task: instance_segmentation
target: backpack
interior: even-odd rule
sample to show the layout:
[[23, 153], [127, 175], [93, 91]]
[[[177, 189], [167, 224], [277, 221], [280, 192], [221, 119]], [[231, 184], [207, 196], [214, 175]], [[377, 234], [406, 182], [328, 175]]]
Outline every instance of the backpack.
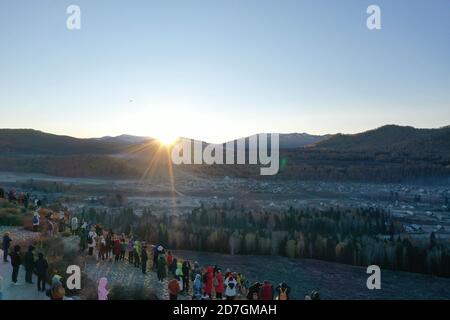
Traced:
[[283, 290], [283, 288], [280, 288], [280, 293], [278, 299], [279, 300], [288, 300], [287, 293], [287, 288]]
[[32, 223], [34, 224], [38, 224], [39, 222], [38, 216], [33, 216]]
[[235, 285], [235, 283], [231, 281], [228, 283], [228, 287], [232, 290], [234, 289]]

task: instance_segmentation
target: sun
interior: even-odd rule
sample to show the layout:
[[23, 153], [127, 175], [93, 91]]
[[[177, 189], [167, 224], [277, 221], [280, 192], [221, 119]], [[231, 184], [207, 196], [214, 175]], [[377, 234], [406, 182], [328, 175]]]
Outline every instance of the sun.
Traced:
[[174, 144], [178, 139], [179, 137], [173, 134], [162, 134], [157, 137], [157, 140], [161, 145], [166, 146], [170, 146]]

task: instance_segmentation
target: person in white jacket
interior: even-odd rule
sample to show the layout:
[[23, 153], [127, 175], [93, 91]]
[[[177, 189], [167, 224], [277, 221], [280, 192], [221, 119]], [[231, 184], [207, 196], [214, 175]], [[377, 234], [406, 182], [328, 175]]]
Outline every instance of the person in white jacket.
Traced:
[[231, 274], [230, 276], [228, 276], [224, 282], [225, 288], [225, 294], [226, 300], [234, 300], [237, 293], [237, 282]]
[[92, 231], [89, 231], [87, 240], [88, 246], [88, 252], [89, 256], [93, 256], [93, 251], [96, 245], [96, 239], [97, 235], [95, 231], [94, 230], [90, 230]]

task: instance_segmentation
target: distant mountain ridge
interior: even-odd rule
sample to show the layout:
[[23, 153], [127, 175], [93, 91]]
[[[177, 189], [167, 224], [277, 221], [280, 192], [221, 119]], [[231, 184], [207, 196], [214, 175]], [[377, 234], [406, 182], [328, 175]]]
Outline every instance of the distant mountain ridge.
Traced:
[[[447, 179], [450, 183], [450, 126], [434, 129], [420, 129], [404, 126], [389, 125], [357, 134], [343, 134], [316, 136], [303, 133], [295, 134], [280, 134], [280, 171], [276, 178], [285, 179], [332, 181], [364, 181], [391, 182], [410, 181], [422, 179], [440, 181]], [[8, 171], [42, 173], [60, 176], [83, 177], [140, 177], [148, 171], [149, 164], [166, 169], [169, 153], [153, 138], [125, 135], [109, 137], [82, 139], [67, 136], [55, 135], [29, 129], [0, 129], [0, 171]], [[219, 166], [197, 165], [177, 166], [177, 170], [186, 170], [206, 176], [222, 176], [259, 177], [259, 167], [248, 165], [225, 165]], [[152, 169], [153, 175], [158, 171]]]
[[15, 154], [42, 155], [62, 155], [85, 154], [114, 154], [122, 151], [130, 144], [125, 142], [105, 140], [92, 138], [88, 139], [83, 139], [62, 135], [51, 134], [31, 129], [0, 129], [0, 153]]
[[356, 134], [337, 134], [316, 143], [312, 146], [317, 148], [342, 151], [379, 152], [389, 152], [413, 154], [416, 155], [441, 156], [445, 158], [450, 158], [450, 126], [434, 129], [419, 129], [409, 126], [386, 125], [375, 129]]
[[[3, 153], [44, 155], [45, 154], [55, 155], [59, 154], [63, 155], [78, 154], [110, 154], [121, 153], [129, 147], [133, 145], [147, 144], [156, 140], [156, 139], [149, 137], [129, 135], [125, 134], [117, 136], [106, 136], [98, 138], [76, 138], [64, 135], [57, 135], [31, 129], [0, 129], [0, 152]], [[280, 148], [298, 148], [313, 144], [327, 139], [329, 135], [320, 136], [316, 135], [310, 135], [306, 133], [292, 133], [290, 134], [280, 134]], [[190, 139], [188, 138], [179, 138], [182, 139]]]

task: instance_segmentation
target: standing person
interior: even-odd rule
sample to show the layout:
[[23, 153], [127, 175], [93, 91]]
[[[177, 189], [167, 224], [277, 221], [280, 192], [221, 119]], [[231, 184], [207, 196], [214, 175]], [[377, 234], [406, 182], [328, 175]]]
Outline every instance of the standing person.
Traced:
[[105, 243], [106, 241], [106, 258], [109, 259], [110, 263], [112, 260], [112, 256], [113, 242], [114, 234], [111, 228], [107, 233]]
[[193, 300], [201, 300], [202, 294], [202, 287], [203, 287], [201, 274], [196, 274], [193, 283]]
[[134, 243], [133, 250], [133, 254], [134, 266], [138, 268], [140, 267], [140, 257], [139, 257], [141, 249], [140, 250], [140, 245], [139, 241], [135, 241]]
[[99, 240], [98, 256], [98, 260], [105, 260], [106, 256], [107, 256], [106, 253], [107, 249], [106, 245], [106, 241], [103, 235], [100, 235]]
[[88, 248], [88, 252], [89, 256], [93, 256], [93, 251], [96, 245], [96, 241], [95, 241], [97, 236], [96, 232], [94, 230], [90, 230], [92, 231], [89, 231], [87, 239]]
[[88, 235], [87, 228], [87, 224], [88, 223], [84, 222], [81, 227], [79, 235], [80, 239], [80, 243], [79, 244], [81, 253], [82, 252], [84, 252], [86, 248], [87, 244], [87, 239]]
[[30, 197], [28, 193], [25, 193], [24, 202], [24, 208], [27, 209], [28, 209]]
[[214, 288], [215, 286], [216, 299], [218, 300], [222, 300], [224, 291], [224, 281], [223, 276], [221, 272], [221, 269], [217, 269], [217, 271], [215, 275]]
[[236, 289], [237, 285], [237, 281], [236, 280], [231, 273], [225, 280], [224, 282], [225, 288], [225, 294], [226, 300], [234, 300], [237, 293]]
[[53, 276], [52, 281], [52, 285], [50, 291], [50, 299], [53, 300], [63, 300], [65, 295], [65, 290], [61, 281], [62, 277], [56, 274], [56, 275]]
[[242, 297], [243, 296], [247, 296], [248, 289], [249, 285], [249, 282], [245, 275], [240, 273], [240, 280], [241, 284], [240, 289]]
[[204, 292], [210, 297], [212, 296], [213, 278], [213, 268], [212, 266], [208, 266], [206, 271], [205, 280], [205, 285]]
[[4, 262], [8, 262], [8, 261], [7, 257], [9, 252], [10, 244], [12, 241], [11, 237], [10, 239], [10, 233], [6, 231], [3, 237], [2, 249], [3, 251], [3, 260]]
[[160, 255], [159, 256], [157, 270], [157, 271], [158, 280], [161, 282], [165, 279], [166, 275], [166, 266], [167, 264], [165, 256], [162, 254]]
[[273, 288], [269, 281], [265, 280], [261, 289], [260, 300], [273, 300]]
[[107, 288], [108, 281], [106, 277], [102, 277], [101, 279], [100, 277], [98, 288], [98, 300], [108, 300], [108, 296], [110, 292]]
[[134, 242], [132, 237], [130, 237], [130, 238], [127, 245], [128, 258], [128, 262], [131, 264], [134, 264], [134, 254], [133, 250]]
[[277, 296], [276, 300], [289, 300], [290, 288], [284, 281], [277, 286], [276, 290]]
[[194, 266], [191, 273], [191, 280], [194, 281], [196, 277], [196, 276], [198, 273], [201, 277], [202, 275], [202, 271], [198, 262], [196, 260], [194, 263]]
[[113, 243], [113, 252], [115, 256], [115, 262], [118, 262], [120, 258], [121, 252], [121, 245], [120, 240], [118, 236], [116, 236]]
[[189, 281], [191, 269], [191, 265], [190, 265], [189, 261], [185, 260], [182, 265], [183, 279], [183, 292], [184, 290], [185, 294], [188, 294], [189, 290]]
[[170, 300], [177, 300], [178, 294], [181, 290], [179, 284], [179, 283], [175, 277], [173, 279], [169, 281], [168, 285], [169, 297]]
[[173, 262], [174, 257], [173, 256], [171, 252], [172, 251], [168, 251], [167, 256], [167, 265], [170, 271], [171, 266]]
[[250, 300], [259, 300], [260, 293], [261, 289], [261, 285], [259, 282], [255, 282], [252, 286], [249, 287], [247, 294], [247, 299]]
[[153, 270], [157, 268], [158, 260], [159, 251], [158, 250], [158, 245], [154, 246], [153, 245], [152, 255], [153, 261], [152, 268]]
[[49, 266], [47, 261], [44, 257], [43, 253], [38, 253], [38, 258], [35, 264], [35, 267], [37, 275], [37, 283], [38, 291], [46, 291], [46, 281], [47, 271]]
[[53, 237], [54, 231], [54, 225], [50, 218], [47, 218], [47, 228], [48, 228], [47, 230], [49, 237]]
[[178, 262], [177, 263], [177, 258], [173, 258], [172, 263], [173, 264], [169, 265], [169, 270], [173, 276], [176, 275], [176, 271]]
[[40, 217], [38, 212], [36, 210], [33, 215], [32, 222], [33, 228], [33, 232], [38, 232], [40, 223]]
[[13, 269], [12, 274], [12, 281], [14, 285], [19, 285], [19, 283], [17, 281], [19, 271], [22, 260], [20, 254], [20, 249], [21, 249], [19, 245], [15, 245], [13, 251], [11, 254], [11, 264]]
[[120, 255], [119, 259], [120, 261], [124, 261], [125, 257], [125, 255], [127, 248], [127, 244], [125, 238], [126, 237], [122, 237], [120, 245]]
[[31, 245], [28, 248], [28, 250], [25, 255], [25, 259], [24, 264], [26, 273], [25, 274], [25, 282], [31, 284], [33, 284], [32, 280], [32, 276], [34, 267], [34, 256], [33, 252], [35, 248]]
[[182, 262], [177, 262], [177, 268], [175, 272], [175, 275], [178, 281], [180, 288], [180, 290], [181, 292], [184, 287], [183, 284], [183, 275], [182, 266]]
[[148, 256], [147, 252], [147, 248], [145, 245], [142, 247], [141, 254], [141, 263], [142, 273], [145, 274], [146, 274], [147, 266]]
[[72, 217], [71, 223], [71, 227], [72, 235], [76, 235], [78, 230], [78, 221], [77, 217]]

